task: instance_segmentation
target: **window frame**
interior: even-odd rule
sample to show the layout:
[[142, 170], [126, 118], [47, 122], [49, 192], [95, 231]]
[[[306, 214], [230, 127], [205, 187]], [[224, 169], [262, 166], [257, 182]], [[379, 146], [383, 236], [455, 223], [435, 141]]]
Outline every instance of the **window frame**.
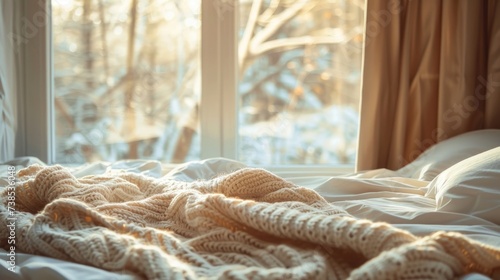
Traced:
[[[50, 10], [50, 0], [38, 0], [35, 6], [31, 0], [20, 0], [15, 2], [15, 8], [17, 15], [18, 36], [24, 39], [18, 46], [18, 77], [18, 116], [16, 140], [16, 156], [34, 156], [47, 163], [53, 163], [53, 116], [53, 108], [50, 94], [53, 90], [51, 66], [52, 62], [51, 43], [51, 35], [47, 27], [51, 25]], [[27, 34], [25, 25], [28, 21], [31, 27], [35, 27], [32, 34]]]
[[[200, 159], [219, 157], [237, 160], [238, 103], [237, 99], [238, 73], [237, 57], [238, 35], [238, 1], [201, 0], [201, 77], [200, 126]], [[20, 65], [18, 82], [19, 88], [18, 111], [18, 131], [16, 145], [16, 156], [33, 156], [49, 164], [55, 164], [54, 130], [53, 79], [52, 35], [51, 30], [52, 22], [50, 14], [51, 8], [51, 0], [37, 0], [37, 5], [33, 5], [33, 0], [20, 0], [15, 3], [18, 12], [18, 29], [22, 30], [23, 21], [44, 18], [46, 24], [35, 24], [37, 31], [20, 46]], [[306, 176], [330, 176], [354, 172], [354, 166], [346, 165], [287, 165], [273, 166], [258, 166], [287, 177]]]
[[200, 135], [201, 143], [201, 159], [214, 157], [237, 158], [237, 104], [236, 99], [238, 74], [237, 55], [237, 47], [238, 39], [237, 35], [238, 1], [234, 1], [235, 5], [232, 5], [226, 9], [220, 5], [230, 5], [219, 0], [201, 0], [201, 89], [200, 116], [201, 131]]

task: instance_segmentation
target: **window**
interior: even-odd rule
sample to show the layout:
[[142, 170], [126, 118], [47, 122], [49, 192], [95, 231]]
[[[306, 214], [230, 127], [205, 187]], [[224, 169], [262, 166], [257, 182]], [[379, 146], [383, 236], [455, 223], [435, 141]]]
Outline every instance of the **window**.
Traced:
[[200, 158], [199, 115], [198, 111], [200, 99], [200, 34], [201, 20], [200, 1], [146, 0], [123, 1], [119, 0], [61, 0], [52, 2], [52, 34], [55, 122], [55, 161], [67, 163], [105, 160], [110, 161], [129, 158], [146, 158], [172, 162], [182, 162]]
[[364, 10], [364, 1], [349, 1], [345, 0], [331, 1], [262, 1], [240, 1], [240, 18], [239, 73], [241, 77], [238, 92], [239, 103], [238, 114], [238, 159], [248, 163], [262, 165], [354, 165], [357, 144], [358, 114], [361, 68], [361, 57]]
[[[47, 10], [41, 0], [37, 6], [22, 4], [24, 19], [30, 20], [42, 11], [49, 11], [48, 24], [39, 27], [38, 34], [24, 46], [25, 61], [35, 58], [34, 67], [25, 65], [26, 82], [26, 152], [49, 162], [80, 163], [96, 160], [117, 160], [127, 158], [150, 158], [173, 163], [218, 156], [233, 158], [253, 165], [298, 167], [316, 165], [331, 167], [353, 167], [357, 140], [359, 95], [364, 12], [364, 0], [299, 1], [249, 0], [188, 0], [52, 0]], [[38, 135], [39, 140], [35, 145], [30, 136]], [[46, 93], [39, 94], [39, 88], [46, 89]]]

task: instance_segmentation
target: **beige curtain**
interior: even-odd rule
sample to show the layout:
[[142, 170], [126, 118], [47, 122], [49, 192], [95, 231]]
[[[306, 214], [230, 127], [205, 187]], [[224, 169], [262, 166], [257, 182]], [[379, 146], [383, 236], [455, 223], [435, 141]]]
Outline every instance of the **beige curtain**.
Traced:
[[413, 1], [367, 0], [367, 10], [360, 128], [357, 170], [381, 168], [397, 169], [409, 163], [432, 144], [468, 131], [489, 128], [500, 128], [500, 0], [429, 0]]

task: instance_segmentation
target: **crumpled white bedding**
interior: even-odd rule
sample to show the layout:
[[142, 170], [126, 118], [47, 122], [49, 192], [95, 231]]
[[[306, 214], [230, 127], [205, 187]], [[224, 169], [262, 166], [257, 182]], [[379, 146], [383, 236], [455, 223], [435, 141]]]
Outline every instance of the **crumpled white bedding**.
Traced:
[[[430, 181], [404, 177], [400, 172], [380, 169], [340, 176], [323, 176], [291, 177], [285, 178], [296, 184], [313, 189], [329, 201], [342, 207], [355, 217], [387, 222], [418, 235], [426, 235], [439, 230], [456, 231], [464, 234], [473, 239], [495, 246], [500, 247], [500, 226], [488, 220], [462, 213], [445, 212], [436, 210], [436, 200], [428, 195]], [[163, 176], [183, 181], [189, 181], [212, 178], [218, 174], [225, 173], [245, 167], [243, 163], [221, 158], [216, 158], [207, 160], [187, 163], [173, 168], [156, 161], [133, 160], [110, 163], [103, 162], [84, 165], [72, 169], [73, 174], [77, 177], [93, 174], [101, 174], [105, 172], [116, 172], [131, 171], [158, 178]], [[16, 271], [12, 272], [8, 270], [6, 251], [0, 249], [0, 279], [133, 279], [128, 275], [122, 275], [83, 265], [67, 262], [45, 257], [16, 253]], [[21, 158], [0, 166], [0, 174], [6, 174], [8, 165], [14, 165], [18, 171], [25, 166], [40, 162], [33, 158]], [[490, 279], [478, 274], [471, 274], [462, 279]], [[0, 178], [0, 185], [5, 186], [8, 182]]]

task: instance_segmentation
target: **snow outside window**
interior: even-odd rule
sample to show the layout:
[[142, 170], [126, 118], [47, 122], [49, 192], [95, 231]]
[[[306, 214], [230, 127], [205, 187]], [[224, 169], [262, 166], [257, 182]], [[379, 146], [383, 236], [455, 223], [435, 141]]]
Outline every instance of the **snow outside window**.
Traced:
[[359, 116], [358, 111], [365, 0], [298, 0], [242, 0], [238, 2], [227, 0], [52, 0], [51, 5], [51, 33], [53, 92], [51, 96], [53, 112], [52, 161], [59, 163], [82, 163], [102, 160], [109, 161], [134, 158], [153, 159], [171, 163], [178, 163], [214, 156], [222, 156], [261, 166], [293, 166], [308, 165], [353, 166], [356, 154]]

